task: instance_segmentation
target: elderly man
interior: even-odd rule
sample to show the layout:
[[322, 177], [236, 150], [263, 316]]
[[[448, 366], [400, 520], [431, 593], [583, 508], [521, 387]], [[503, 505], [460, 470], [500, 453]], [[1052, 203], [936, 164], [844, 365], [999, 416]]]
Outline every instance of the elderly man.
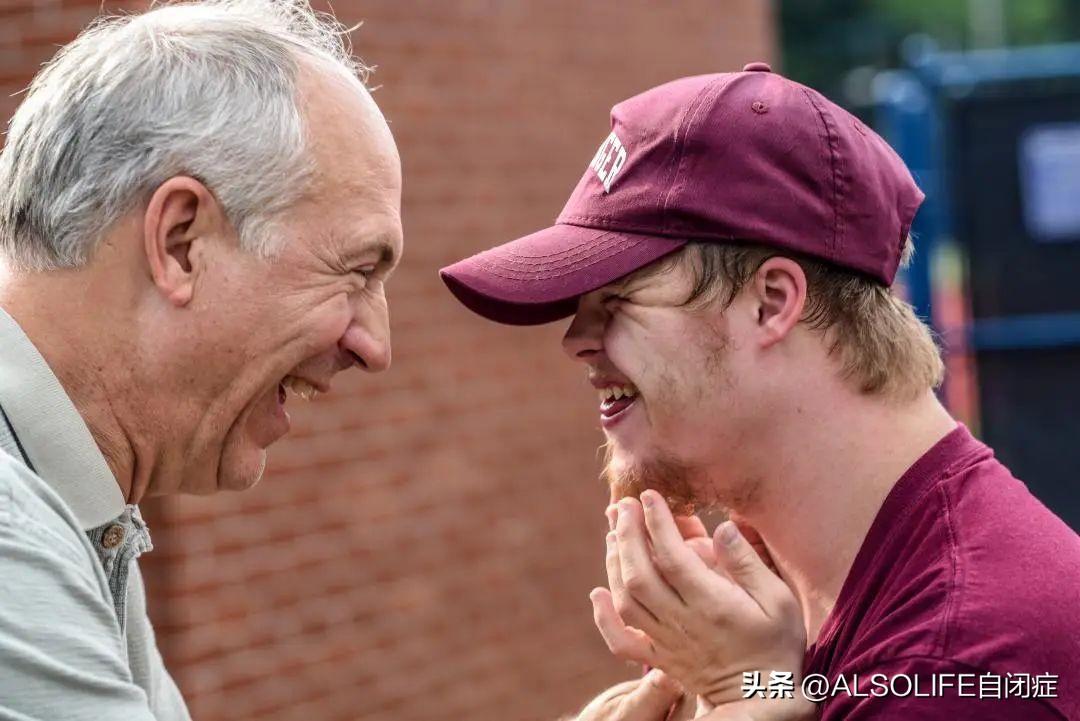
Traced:
[[[877, 135], [819, 94], [752, 63], [741, 72], [680, 79], [623, 102], [612, 111], [612, 128], [554, 226], [443, 269], [446, 284], [472, 311], [505, 324], [534, 324], [574, 316], [563, 343], [567, 356], [583, 365], [600, 398], [599, 419], [608, 440], [607, 478], [613, 491], [606, 559], [610, 587], [591, 595], [598, 629], [616, 656], [656, 667], [643, 681], [616, 687], [586, 707], [580, 721], [660, 721], [683, 689], [697, 695], [709, 719], [942, 719], [1080, 719], [1080, 538], [1046, 508], [940, 405], [934, 394], [943, 366], [928, 330], [889, 288], [910, 246], [908, 228], [923, 196], [899, 159]], [[731, 516], [709, 540], [699, 522], [671, 514], [710, 506], [724, 508]]]
[[188, 712], [156, 649], [136, 560], [151, 544], [137, 505], [145, 496], [248, 488], [260, 480], [268, 446], [288, 432], [287, 395], [326, 392], [334, 375], [353, 366], [378, 373], [391, 363], [385, 283], [402, 251], [399, 156], [385, 121], [358, 76], [359, 66], [342, 44], [342, 29], [298, 0], [221, 0], [207, 3], [159, 7], [145, 14], [99, 22], [66, 47], [39, 73], [11, 122], [0, 164], [0, 307], [0, 498], [0, 717], [23, 719], [188, 719]]

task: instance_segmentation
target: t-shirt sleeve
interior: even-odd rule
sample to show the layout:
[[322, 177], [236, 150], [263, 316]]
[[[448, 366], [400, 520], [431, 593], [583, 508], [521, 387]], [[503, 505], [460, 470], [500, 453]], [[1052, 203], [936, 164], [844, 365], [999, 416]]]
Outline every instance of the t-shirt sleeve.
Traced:
[[839, 678], [834, 678], [830, 698], [820, 704], [820, 721], [868, 721], [882, 719], [915, 719], [929, 721], [1068, 721], [1055, 707], [1052, 698], [1023, 698], [1018, 695], [1009, 696], [1006, 675], [990, 673], [945, 660], [919, 657], [893, 660], [839, 674], [846, 680], [845, 690], [836, 691]]
[[122, 718], [126, 721], [155, 721], [144, 692], [133, 681], [126, 662], [124, 646], [113, 610], [104, 594], [87, 549], [79, 540], [79, 529], [69, 527], [62, 517], [54, 524], [43, 518], [47, 510], [39, 497], [0, 481], [0, 718], [28, 721], [97, 721]]

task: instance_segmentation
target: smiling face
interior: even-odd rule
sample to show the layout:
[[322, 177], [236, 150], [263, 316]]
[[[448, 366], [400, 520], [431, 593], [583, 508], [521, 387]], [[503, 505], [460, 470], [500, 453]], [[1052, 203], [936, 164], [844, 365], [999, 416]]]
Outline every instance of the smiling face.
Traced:
[[271, 232], [282, 242], [280, 251], [267, 259], [240, 248], [238, 242], [210, 242], [190, 251], [205, 256], [191, 261], [204, 269], [194, 286], [182, 343], [176, 343], [173, 366], [186, 374], [178, 383], [187, 382], [185, 397], [166, 411], [179, 439], [179, 490], [198, 493], [247, 488], [259, 480], [265, 466], [266, 448], [289, 432], [289, 417], [285, 410], [289, 392], [304, 397], [328, 391], [333, 375], [353, 367], [380, 373], [390, 365], [391, 353], [386, 283], [402, 252], [400, 161], [387, 125], [368, 94], [342, 77], [308, 72], [303, 87], [315, 176], [301, 199], [277, 220]]
[[[717, 497], [706, 477], [736, 446], [742, 427], [744, 389], [735, 380], [741, 376], [736, 328], [715, 303], [703, 308], [684, 306], [693, 286], [693, 278], [684, 261], [673, 264], [660, 261], [661, 272], [653, 265], [582, 297], [562, 345], [570, 357], [586, 364], [589, 381], [597, 389], [601, 424], [607, 440], [605, 477], [611, 485], [613, 497], [636, 496], [647, 487], [658, 490], [675, 509], [685, 510], [727, 500]], [[730, 488], [732, 495], [743, 489]]]

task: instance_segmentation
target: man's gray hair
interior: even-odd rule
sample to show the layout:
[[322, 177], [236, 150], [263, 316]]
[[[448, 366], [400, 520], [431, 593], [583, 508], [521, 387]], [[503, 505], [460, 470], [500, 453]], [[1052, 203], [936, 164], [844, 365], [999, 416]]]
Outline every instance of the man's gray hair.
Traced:
[[311, 171], [303, 113], [298, 104], [297, 79], [302, 62], [311, 61], [350, 78], [361, 89], [368, 70], [352, 56], [346, 29], [331, 16], [314, 12], [306, 0], [210, 0], [159, 6], [141, 15], [100, 18], [55, 56], [33, 80], [26, 97], [9, 124], [6, 146], [0, 155], [0, 251], [14, 267], [31, 270], [79, 267], [90, 260], [103, 237], [124, 214], [146, 201], [159, 184], [178, 174], [198, 178], [215, 194], [239, 234], [243, 247], [266, 256], [280, 245], [273, 235], [274, 217], [303, 193]]

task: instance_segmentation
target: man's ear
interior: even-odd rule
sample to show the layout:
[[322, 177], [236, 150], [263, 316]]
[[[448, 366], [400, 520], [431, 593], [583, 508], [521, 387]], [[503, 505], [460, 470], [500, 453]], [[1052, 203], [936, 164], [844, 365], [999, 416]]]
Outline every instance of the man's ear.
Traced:
[[799, 321], [803, 314], [806, 301], [807, 281], [802, 267], [793, 259], [777, 256], [765, 261], [755, 273], [751, 281], [755, 309], [757, 313], [756, 323], [761, 335], [761, 348], [768, 347], [783, 339]]
[[153, 282], [163, 296], [176, 306], [185, 306], [192, 300], [197, 275], [203, 271], [202, 244], [208, 235], [219, 234], [227, 223], [222, 209], [216, 198], [202, 182], [188, 176], [176, 176], [167, 180], [154, 191], [148, 203], [144, 217], [144, 249]]

